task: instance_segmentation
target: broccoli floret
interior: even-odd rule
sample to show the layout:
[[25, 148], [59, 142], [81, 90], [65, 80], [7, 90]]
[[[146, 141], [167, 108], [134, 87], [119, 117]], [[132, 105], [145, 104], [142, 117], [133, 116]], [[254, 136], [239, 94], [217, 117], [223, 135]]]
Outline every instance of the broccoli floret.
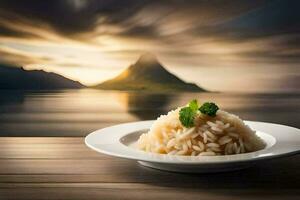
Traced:
[[215, 103], [209, 102], [205, 102], [199, 109], [200, 112], [207, 115], [212, 116], [216, 116], [216, 112], [217, 112], [219, 108]]

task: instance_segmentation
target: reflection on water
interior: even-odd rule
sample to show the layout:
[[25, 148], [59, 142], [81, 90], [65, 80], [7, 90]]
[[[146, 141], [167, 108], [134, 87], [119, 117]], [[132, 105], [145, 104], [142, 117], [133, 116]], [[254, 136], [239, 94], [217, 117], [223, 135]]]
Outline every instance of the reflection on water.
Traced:
[[168, 94], [156, 94], [136, 92], [124, 92], [106, 91], [88, 89], [74, 90], [40, 92], [31, 92], [1, 91], [0, 98], [0, 136], [83, 136], [94, 130], [119, 123], [149, 119], [153, 119], [169, 110], [185, 104], [190, 100], [196, 98], [202, 101], [213, 101], [218, 103], [222, 108], [235, 113], [248, 120], [264, 121], [284, 124], [294, 126], [299, 128], [300, 116], [299, 112], [300, 108], [299, 94], [267, 94], [263, 95], [247, 94], [213, 93], [190, 93]]
[[140, 119], [144, 120], [147, 119], [152, 119], [168, 111], [169, 107], [167, 106], [170, 104], [171, 100], [174, 95], [155, 94], [131, 93], [120, 93], [118, 94], [120, 101], [121, 104], [126, 108], [127, 112], [136, 116]]

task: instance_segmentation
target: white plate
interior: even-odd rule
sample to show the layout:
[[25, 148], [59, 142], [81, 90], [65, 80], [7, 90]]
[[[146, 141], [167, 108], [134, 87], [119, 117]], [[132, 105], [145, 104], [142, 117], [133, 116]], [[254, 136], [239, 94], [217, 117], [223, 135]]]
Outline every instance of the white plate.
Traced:
[[149, 153], [136, 149], [134, 145], [140, 135], [148, 130], [154, 121], [142, 121], [138, 122], [128, 123], [113, 126], [98, 130], [86, 136], [85, 141], [86, 145], [95, 151], [113, 156], [135, 160], [145, 166], [164, 170], [180, 172], [198, 172], [203, 173], [212, 172], [229, 171], [248, 167], [260, 161], [296, 154], [300, 152], [300, 129], [282, 125], [262, 122], [245, 121], [252, 129], [257, 131], [257, 135], [263, 139], [267, 143], [267, 147], [264, 149], [256, 152], [233, 155], [219, 156], [181, 156]]

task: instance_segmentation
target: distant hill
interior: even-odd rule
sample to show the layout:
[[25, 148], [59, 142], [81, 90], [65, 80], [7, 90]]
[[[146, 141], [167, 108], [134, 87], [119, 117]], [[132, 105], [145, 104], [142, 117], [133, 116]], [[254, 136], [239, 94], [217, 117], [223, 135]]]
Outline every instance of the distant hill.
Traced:
[[148, 53], [141, 56], [135, 64], [129, 66], [129, 67], [116, 77], [93, 87], [93, 88], [112, 90], [136, 90], [159, 91], [195, 91], [199, 92], [206, 91], [195, 84], [191, 83], [187, 83], [177, 77], [165, 69], [159, 62], [156, 57]]
[[8, 89], [31, 90], [43, 90], [66, 89], [75, 89], [85, 87], [81, 83], [71, 80], [60, 75], [54, 73], [50, 73], [40, 70], [24, 70], [23, 68], [15, 67], [8, 66], [0, 64], [0, 89]]

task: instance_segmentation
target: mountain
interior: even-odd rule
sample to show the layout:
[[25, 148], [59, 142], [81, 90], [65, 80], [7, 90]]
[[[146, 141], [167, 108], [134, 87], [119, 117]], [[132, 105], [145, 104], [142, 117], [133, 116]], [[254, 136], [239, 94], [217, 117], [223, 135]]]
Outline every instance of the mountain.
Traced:
[[9, 66], [0, 64], [0, 89], [8, 89], [31, 90], [43, 90], [66, 89], [75, 89], [85, 87], [81, 83], [68, 79], [60, 75], [54, 73], [50, 73], [40, 70], [25, 70], [22, 68]]
[[206, 91], [195, 84], [185, 82], [180, 79], [165, 69], [159, 62], [156, 57], [151, 54], [147, 53], [142, 55], [135, 64], [131, 65], [125, 70], [115, 78], [108, 80], [98, 85], [94, 86], [94, 88], [113, 90], [136, 90], [159, 91], [195, 91], [199, 92]]

